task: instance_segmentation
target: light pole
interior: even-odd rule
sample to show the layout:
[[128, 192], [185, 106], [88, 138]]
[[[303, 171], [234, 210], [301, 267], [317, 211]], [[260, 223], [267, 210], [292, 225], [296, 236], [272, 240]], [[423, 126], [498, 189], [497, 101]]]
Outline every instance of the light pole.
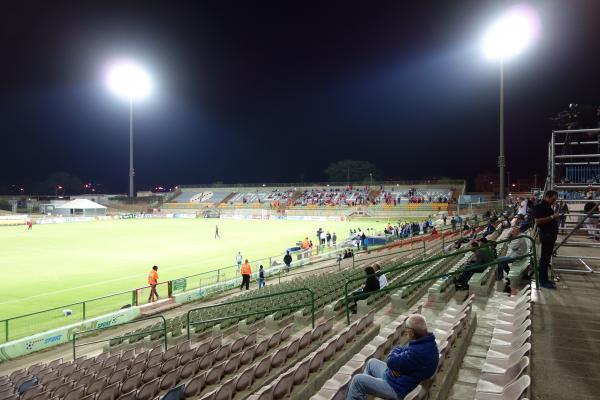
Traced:
[[510, 8], [505, 15], [492, 25], [484, 37], [483, 46], [487, 57], [493, 59], [499, 60], [500, 65], [499, 132], [499, 154], [498, 158], [499, 176], [499, 196], [500, 200], [504, 200], [505, 192], [505, 165], [504, 138], [504, 61], [513, 56], [520, 54], [533, 40], [537, 32], [539, 23], [536, 12], [529, 7], [522, 5], [518, 5]]
[[110, 67], [107, 77], [107, 82], [110, 89], [120, 97], [127, 99], [129, 103], [129, 173], [129, 197], [134, 198], [134, 175], [133, 152], [133, 104], [134, 100], [140, 100], [148, 96], [152, 88], [152, 83], [149, 74], [141, 67], [135, 63], [130, 61], [119, 61]]

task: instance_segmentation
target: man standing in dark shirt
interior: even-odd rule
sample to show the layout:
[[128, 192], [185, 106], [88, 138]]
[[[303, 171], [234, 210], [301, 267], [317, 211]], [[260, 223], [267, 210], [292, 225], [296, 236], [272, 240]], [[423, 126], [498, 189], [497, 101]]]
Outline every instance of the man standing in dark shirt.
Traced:
[[541, 252], [539, 260], [539, 278], [541, 287], [549, 289], [556, 289], [555, 284], [549, 280], [548, 270], [557, 236], [558, 232], [558, 222], [560, 219], [560, 214], [554, 212], [553, 206], [556, 202], [558, 195], [557, 191], [550, 190], [545, 193], [543, 200], [539, 204], [534, 207], [534, 211], [535, 223], [538, 227], [541, 244]]

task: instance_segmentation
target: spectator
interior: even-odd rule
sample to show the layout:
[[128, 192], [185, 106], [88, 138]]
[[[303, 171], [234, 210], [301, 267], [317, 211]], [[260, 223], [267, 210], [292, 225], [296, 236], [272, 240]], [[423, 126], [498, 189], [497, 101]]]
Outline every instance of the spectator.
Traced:
[[332, 242], [333, 246], [335, 246], [337, 241], [337, 237], [335, 232], [333, 232], [332, 237]]
[[331, 237], [332, 239], [330, 232], [327, 232], [326, 237], [327, 246], [329, 247], [331, 244]]
[[260, 265], [259, 268], [259, 272], [258, 283], [259, 289], [263, 288], [265, 285], [265, 278], [263, 266], [264, 265]]
[[283, 261], [286, 267], [286, 272], [289, 272], [290, 270], [291, 265], [292, 261], [292, 258], [289, 252], [290, 251], [286, 251], [286, 255], [284, 256]]
[[325, 232], [326, 231], [322, 231], [320, 234], [320, 243], [321, 245], [325, 245], [326, 243], [327, 236]]
[[452, 217], [450, 222], [451, 224], [451, 228], [454, 232], [456, 230], [457, 222], [455, 218], [453, 217]]
[[240, 252], [238, 252], [238, 254], [236, 256], [237, 271], [239, 274], [243, 259], [243, 258]]
[[528, 200], [525, 198], [521, 199], [519, 200], [521, 200], [519, 204], [518, 213], [519, 215], [524, 216], [527, 214], [527, 210]]
[[554, 212], [552, 207], [556, 202], [558, 195], [557, 191], [550, 190], [545, 193], [543, 200], [534, 208], [535, 223], [538, 227], [541, 244], [541, 252], [539, 260], [539, 278], [541, 286], [548, 289], [556, 289], [555, 285], [549, 278], [548, 269], [550, 265], [551, 258], [558, 232], [558, 221], [560, 218], [560, 214]]
[[498, 262], [497, 271], [497, 280], [502, 280], [504, 272], [509, 273], [510, 271], [509, 263], [511, 263], [515, 257], [520, 257], [526, 255], [528, 251], [527, 242], [525, 238], [521, 234], [521, 230], [517, 227], [513, 227], [510, 232], [510, 236], [513, 240], [508, 243], [508, 250], [506, 256], [497, 258]]
[[374, 265], [374, 269], [379, 280], [379, 289], [381, 289], [385, 288], [388, 284], [387, 278], [385, 274], [381, 271], [381, 267], [379, 263], [375, 263]]
[[354, 303], [351, 309], [354, 314], [357, 310], [357, 301], [368, 298], [370, 293], [379, 290], [380, 288], [379, 280], [377, 276], [373, 267], [369, 266], [365, 268], [366, 280], [361, 289], [359, 289], [351, 294], [354, 302]]
[[157, 301], [159, 300], [159, 296], [156, 290], [156, 285], [157, 287], [159, 277], [158, 274], [158, 266], [154, 265], [148, 275], [148, 284], [150, 287], [150, 294], [148, 300], [148, 302], [152, 302]]
[[412, 314], [406, 321], [406, 330], [409, 340], [407, 346], [393, 348], [385, 362], [373, 358], [368, 361], [362, 374], [355, 375], [351, 381], [346, 400], [365, 400], [371, 395], [385, 399], [402, 399], [423, 381], [433, 376], [438, 366], [439, 354], [434, 335], [428, 332], [425, 318], [419, 314]]
[[491, 261], [491, 257], [485, 252], [479, 248], [479, 244], [475, 241], [471, 241], [471, 249], [474, 254], [471, 260], [463, 267], [463, 272], [455, 280], [455, 286], [456, 290], [468, 290], [469, 288], [468, 282], [474, 273], [480, 273], [484, 271], [488, 266], [482, 266], [478, 268], [476, 267]]
[[558, 207], [558, 211], [561, 216], [560, 217], [560, 227], [563, 231], [564, 234], [565, 223], [566, 225], [566, 214], [570, 213], [569, 212], [569, 209], [567, 203], [563, 201], [561, 201]]
[[248, 290], [249, 290], [250, 279], [251, 273], [251, 266], [248, 261], [248, 259], [246, 259], [244, 263], [241, 266], [242, 284], [241, 282], [240, 290], [243, 290], [244, 285], [245, 286], [247, 291]]

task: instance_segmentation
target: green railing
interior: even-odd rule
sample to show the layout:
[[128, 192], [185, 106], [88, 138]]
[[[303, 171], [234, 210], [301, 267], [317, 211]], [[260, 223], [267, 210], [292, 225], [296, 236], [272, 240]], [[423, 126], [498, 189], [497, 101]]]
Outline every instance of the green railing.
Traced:
[[157, 332], [163, 332], [164, 336], [164, 348], [166, 352], [168, 346], [167, 339], [167, 325], [165, 317], [162, 314], [145, 318], [114, 325], [108, 327], [96, 328], [83, 331], [74, 331], [72, 339], [72, 349], [73, 359], [76, 360], [76, 348], [108, 341], [116, 339], [122, 339], [141, 335], [139, 332], [127, 334], [80, 344], [76, 344], [77, 336], [79, 336], [90, 333], [132, 324], [136, 324], [144, 321], [156, 319], [162, 319], [163, 323], [163, 327], [159, 329], [148, 330], [144, 330], [144, 334], [149, 334]]
[[[119, 304], [117, 299], [121, 299], [120, 306], [135, 305], [135, 291], [130, 290], [59, 306], [31, 313], [0, 320], [0, 325], [4, 327], [4, 333], [3, 338], [5, 342], [21, 337], [26, 336], [32, 333], [31, 327], [34, 327], [36, 332], [40, 332], [56, 328], [94, 317], [99, 316], [115, 311], [115, 305]], [[63, 315], [63, 310], [71, 310], [71, 315], [67, 316]]]
[[[365, 294], [365, 299], [369, 294], [381, 293], [385, 293], [396, 290], [402, 287], [409, 286], [418, 283], [434, 280], [441, 278], [453, 276], [468, 271], [472, 271], [498, 264], [498, 260], [496, 259], [489, 262], [472, 266], [447, 273], [388, 286], [375, 292]], [[380, 273], [392, 272], [407, 269], [416, 266], [431, 263], [440, 260], [458, 256], [472, 252], [471, 249], [457, 251], [453, 253], [434, 257], [419, 261], [412, 262], [394, 267], [382, 269]], [[525, 238], [531, 242], [530, 252], [522, 256], [511, 258], [510, 262], [526, 258], [530, 258], [534, 270], [536, 283], [539, 288], [539, 281], [535, 240], [531, 237], [526, 235], [522, 235], [518, 237], [505, 239], [494, 242], [496, 244], [508, 242], [521, 238]], [[344, 300], [346, 319], [348, 324], [350, 324], [350, 314], [348, 289], [349, 283], [365, 280], [364, 276], [345, 280], [344, 288]], [[492, 247], [490, 243], [478, 248]]]
[[[190, 326], [195, 325], [199, 325], [205, 323], [217, 322], [231, 319], [263, 314], [270, 314], [278, 311], [291, 310], [311, 306], [311, 312], [312, 326], [314, 329], [315, 323], [315, 295], [313, 290], [306, 288], [297, 288], [299, 289], [294, 289], [266, 295], [253, 297], [249, 299], [248, 298], [199, 307], [187, 311], [186, 318], [187, 339], [191, 338]], [[190, 313], [197, 311], [224, 306], [233, 304], [246, 303], [263, 298], [269, 298], [284, 295], [304, 291], [308, 291], [311, 297], [310, 302], [286, 307], [281, 307], [254, 312], [240, 314], [200, 321], [190, 322]]]

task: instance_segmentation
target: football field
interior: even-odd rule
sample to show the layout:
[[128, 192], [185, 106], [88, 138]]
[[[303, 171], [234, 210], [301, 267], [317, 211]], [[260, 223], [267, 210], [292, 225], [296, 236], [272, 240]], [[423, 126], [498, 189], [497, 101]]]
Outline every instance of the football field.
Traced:
[[[30, 232], [24, 226], [0, 227], [0, 270], [3, 274], [0, 284], [0, 320], [7, 318], [145, 286], [148, 272], [153, 265], [159, 265], [160, 282], [233, 265], [238, 251], [247, 259], [256, 260], [271, 256], [280, 256], [284, 251], [306, 236], [315, 242], [316, 230], [321, 226], [325, 231], [336, 232], [339, 242], [347, 237], [349, 229], [373, 227], [382, 230], [386, 221], [361, 221], [338, 222], [189, 219], [132, 219], [41, 225], [35, 225]], [[116, 304], [128, 303], [132, 295], [126, 294]], [[215, 225], [219, 226], [220, 239], [214, 239]], [[253, 269], [257, 271], [258, 265], [253, 263]], [[263, 260], [265, 268], [269, 261]]]

